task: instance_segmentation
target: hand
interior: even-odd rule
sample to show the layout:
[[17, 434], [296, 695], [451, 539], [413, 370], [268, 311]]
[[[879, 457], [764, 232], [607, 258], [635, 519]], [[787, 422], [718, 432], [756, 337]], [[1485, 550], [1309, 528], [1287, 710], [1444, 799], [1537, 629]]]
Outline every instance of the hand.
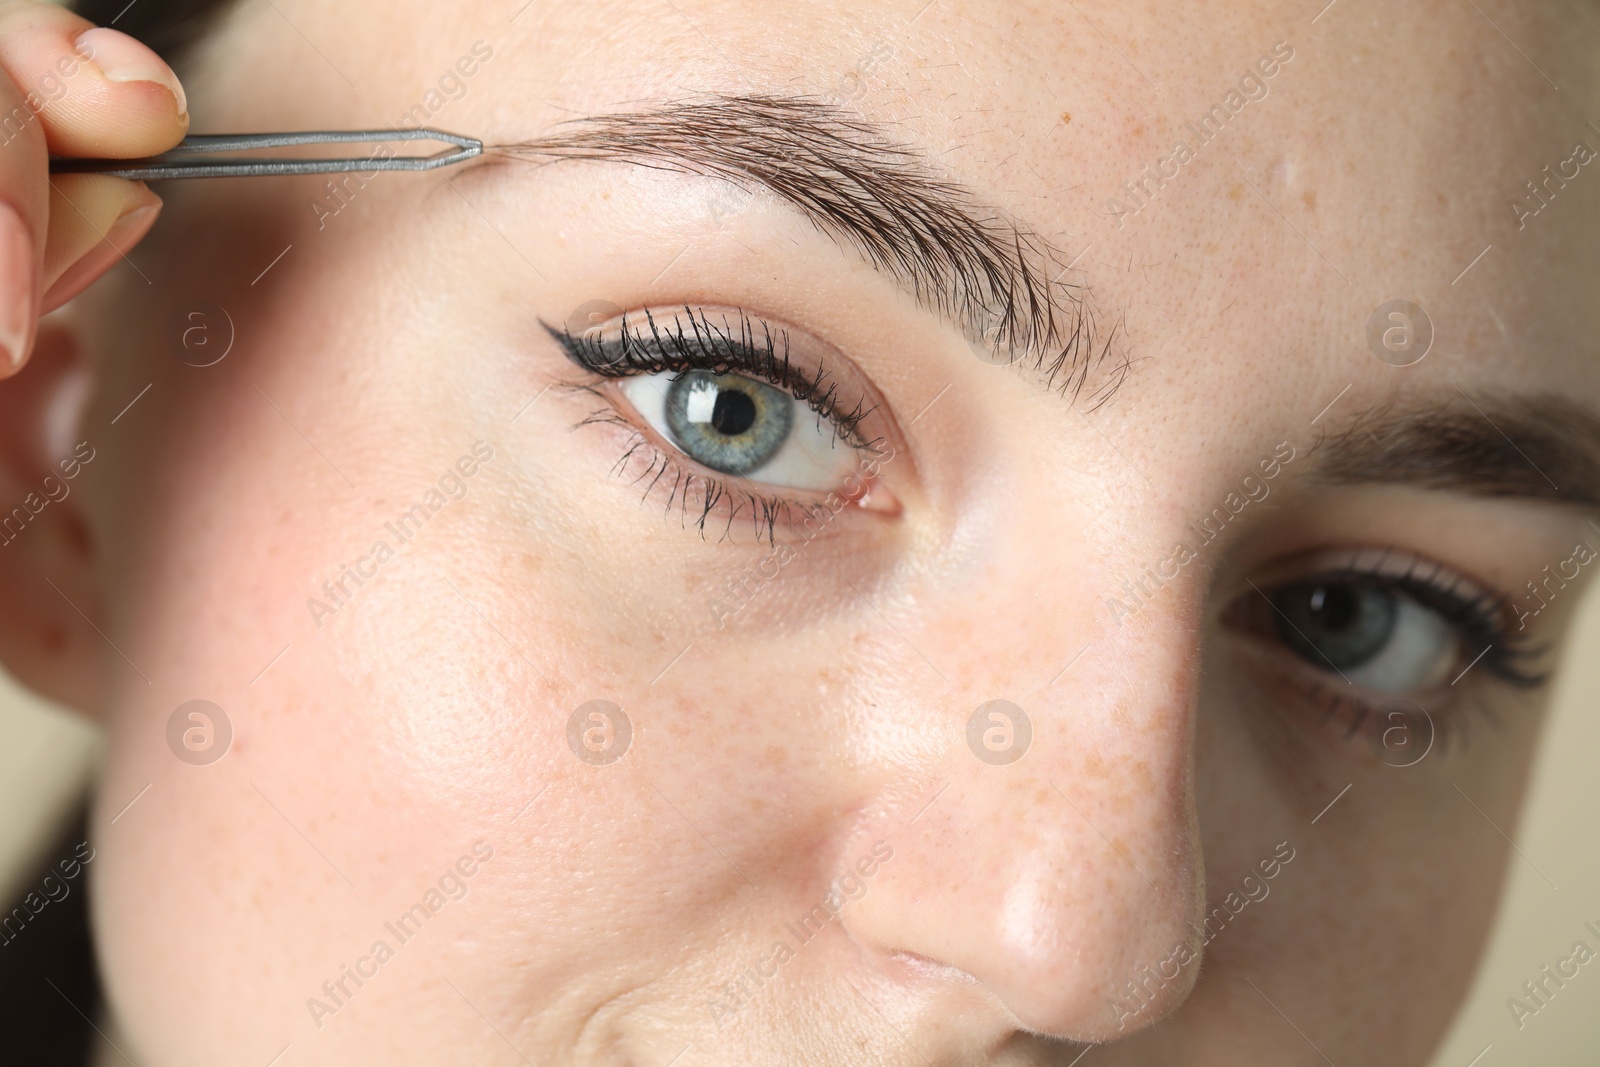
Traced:
[[27, 361], [40, 315], [66, 303], [114, 265], [151, 229], [162, 203], [144, 184], [98, 175], [49, 175], [50, 155], [131, 158], [157, 154], [175, 146], [189, 130], [186, 98], [176, 75], [152, 50], [116, 29], [100, 28], [62, 8], [42, 3], [20, 2], [0, 4], [0, 379], [14, 375]]

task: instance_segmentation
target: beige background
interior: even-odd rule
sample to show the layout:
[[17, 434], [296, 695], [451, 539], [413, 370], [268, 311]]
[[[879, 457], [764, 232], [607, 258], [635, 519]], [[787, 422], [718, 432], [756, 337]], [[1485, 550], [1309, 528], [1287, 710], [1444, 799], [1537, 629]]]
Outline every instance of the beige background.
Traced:
[[[1566, 955], [1580, 937], [1600, 951], [1600, 942], [1582, 928], [1587, 920], [1600, 927], [1600, 850], [1593, 848], [1600, 803], [1600, 596], [1590, 596], [1581, 611], [1563, 676], [1558, 680], [1554, 712], [1535, 774], [1536, 784], [1519, 827], [1504, 827], [1523, 855], [1513, 855], [1506, 901], [1472, 994], [1435, 1062], [1435, 1067], [1502, 1067], [1535, 1064], [1541, 1067], [1595, 1067], [1600, 1055], [1600, 960], [1588, 966], [1519, 1030], [1505, 1002], [1545, 966]], [[77, 718], [40, 703], [0, 674], [0, 814], [0, 885], [6, 901], [16, 898], [42, 850], [52, 842], [93, 773], [102, 741], [97, 731]]]

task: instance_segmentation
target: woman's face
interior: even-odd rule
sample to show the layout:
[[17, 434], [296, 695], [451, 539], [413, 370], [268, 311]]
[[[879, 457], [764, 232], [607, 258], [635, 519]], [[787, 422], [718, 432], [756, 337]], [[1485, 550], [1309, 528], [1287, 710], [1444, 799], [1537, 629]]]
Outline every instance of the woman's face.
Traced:
[[1563, 7], [1415, 5], [893, 4], [330, 4], [246, 2], [205, 48], [187, 82], [199, 131], [429, 126], [533, 148], [450, 171], [168, 186], [166, 218], [117, 279], [73, 313], [97, 377], [80, 435], [97, 449], [80, 482], [100, 639], [46, 589], [38, 607], [68, 626], [79, 702], [106, 709], [112, 743], [94, 822], [97, 934], [127, 1054], [148, 1063], [809, 1064], [1420, 1064], [1451, 1019], [1493, 912], [1547, 689], [1541, 685], [1597, 548], [1596, 225], [1594, 23]]

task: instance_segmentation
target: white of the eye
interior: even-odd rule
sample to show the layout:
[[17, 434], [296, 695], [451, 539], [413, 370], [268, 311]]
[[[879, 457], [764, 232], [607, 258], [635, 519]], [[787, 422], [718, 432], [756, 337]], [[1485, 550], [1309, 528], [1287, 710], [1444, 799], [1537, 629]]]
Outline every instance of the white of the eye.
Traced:
[[672, 439], [666, 415], [667, 392], [673, 377], [672, 373], [659, 373], [631, 377], [621, 380], [621, 391], [649, 426], [669, 443]]
[[[831, 423], [804, 403], [791, 397], [789, 401], [795, 408], [789, 437], [767, 463], [744, 474], [750, 480], [775, 486], [823, 492], [839, 489], [860, 463], [857, 451], [839, 438]], [[651, 428], [668, 444], [674, 444], [666, 414], [666, 397], [674, 375], [671, 371], [630, 377], [621, 382], [621, 391]], [[714, 394], [706, 390], [691, 393], [686, 413], [692, 421], [709, 421], [710, 411], [701, 419], [697, 418], [696, 403], [714, 403]]]
[[1344, 671], [1350, 682], [1381, 692], [1404, 693], [1425, 689], [1441, 681], [1456, 659], [1457, 645], [1451, 626], [1438, 612], [1408, 599], [1398, 600], [1394, 631], [1383, 650], [1360, 666]]

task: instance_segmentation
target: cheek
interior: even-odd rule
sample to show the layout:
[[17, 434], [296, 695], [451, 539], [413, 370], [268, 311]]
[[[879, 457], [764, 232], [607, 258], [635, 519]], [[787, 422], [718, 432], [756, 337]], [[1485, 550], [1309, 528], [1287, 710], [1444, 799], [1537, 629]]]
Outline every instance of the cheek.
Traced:
[[[546, 728], [555, 693], [494, 628], [529, 650], [563, 643], [554, 611], [529, 611], [531, 630], [496, 616], [497, 594], [473, 577], [501, 573], [505, 562], [462, 533], [478, 510], [495, 507], [491, 463], [403, 546], [388, 527], [471, 448], [474, 435], [437, 407], [428, 434], [342, 416], [363, 367], [318, 368], [335, 351], [362, 351], [359, 339], [286, 335], [262, 340], [284, 360], [258, 375], [164, 378], [145, 400], [167, 395], [149, 414], [177, 428], [168, 436], [102, 452], [104, 492], [147, 493], [138, 557], [111, 561], [118, 573], [141, 577], [119, 587], [115, 642], [150, 683], [123, 664], [110, 721], [111, 743], [96, 819], [95, 902], [110, 995], [153, 1061], [224, 1060], [243, 1043], [264, 1045], [307, 1028], [306, 999], [360, 956], [481, 836], [503, 857], [515, 856], [534, 818], [510, 825], [565, 752], [560, 720]], [[168, 745], [168, 718], [180, 703], [196, 698], [218, 704], [232, 726], [232, 747], [209, 766], [183, 762]], [[337, 613], [317, 621], [306, 605], [383, 538], [397, 550]], [[362, 1002], [422, 1013], [420, 950], [407, 946]], [[486, 900], [504, 906], [505, 892], [475, 892], [503, 876], [491, 861], [438, 917], [437, 945], [450, 946]], [[572, 822], [547, 826], [545, 846], [556, 851], [579, 830]], [[368, 442], [405, 439], [415, 450], [378, 449], [376, 462], [361, 461]], [[161, 482], [131, 488], [139, 471], [162, 470]], [[314, 448], [288, 424], [313, 428]], [[158, 352], [147, 361], [159, 370], [174, 360]], [[429, 411], [409, 397], [399, 410]], [[219, 971], [246, 976], [217, 984]], [[218, 300], [242, 315], [247, 304]]]
[[[575, 969], [637, 966], [682, 916], [677, 901], [721, 894], [730, 872], [696, 829], [742, 851], [753, 869], [816, 844], [773, 829], [765, 810], [774, 795], [822, 797], [841, 753], [803, 725], [807, 711], [829, 700], [839, 681], [804, 650], [779, 672], [750, 658], [744, 637], [690, 647], [675, 619], [694, 618], [693, 634], [712, 635], [709, 579], [680, 534], [603, 477], [610, 461], [575, 452], [567, 421], [526, 419], [531, 438], [496, 438], [496, 455], [403, 543], [395, 527], [473, 444], [475, 420], [438, 401], [439, 380], [395, 374], [379, 360], [387, 339], [351, 333], [301, 334], [286, 315], [283, 333], [261, 342], [283, 356], [270, 372], [162, 382], [151, 418], [183, 425], [104, 470], [111, 484], [159, 468], [169, 489], [151, 488], [140, 558], [120, 560], [120, 571], [148, 579], [124, 589], [117, 643], [152, 683], [127, 672], [111, 722], [113, 740], [97, 817], [96, 899], [112, 1000], [156, 1062], [204, 1050], [223, 1060], [240, 1040], [264, 1045], [309, 1027], [305, 1000], [361, 957], [478, 837], [496, 853], [433, 921], [443, 967], [464, 974], [517, 974], [526, 997], [552, 1000]], [[387, 1018], [426, 1014], [435, 992], [408, 946], [334, 1024], [316, 1032], [320, 1048], [350, 1041], [350, 1062]], [[166, 744], [167, 719], [181, 701], [212, 700], [231, 723], [232, 747], [208, 767], [182, 762]], [[575, 752], [571, 714], [591, 700], [611, 701], [631, 716], [629, 749], [613, 762], [587, 762]], [[652, 525], [643, 545], [526, 505], [528, 484], [571, 498], [592, 497], [591, 520]], [[782, 574], [834, 596], [827, 555], [819, 549]], [[740, 624], [782, 619], [809, 598], [781, 595], [751, 605]], [[326, 325], [345, 293], [335, 283], [299, 305]], [[351, 416], [357, 396], [372, 409], [404, 413], [390, 426]], [[641, 907], [637, 885], [673, 885], [674, 897]], [[594, 833], [593, 811], [618, 812], [614, 834]], [[396, 553], [375, 567], [371, 545], [381, 539]], [[375, 575], [357, 583], [348, 573], [361, 558]], [[494, 397], [470, 396], [460, 410], [492, 407]], [[218, 300], [244, 316], [249, 297]], [[109, 822], [148, 783], [149, 790], [113, 825]], [[677, 553], [648, 546], [670, 534]], [[217, 984], [219, 969], [251, 976]], [[803, 814], [780, 824], [826, 825]], [[573, 871], [600, 872], [580, 886]]]

